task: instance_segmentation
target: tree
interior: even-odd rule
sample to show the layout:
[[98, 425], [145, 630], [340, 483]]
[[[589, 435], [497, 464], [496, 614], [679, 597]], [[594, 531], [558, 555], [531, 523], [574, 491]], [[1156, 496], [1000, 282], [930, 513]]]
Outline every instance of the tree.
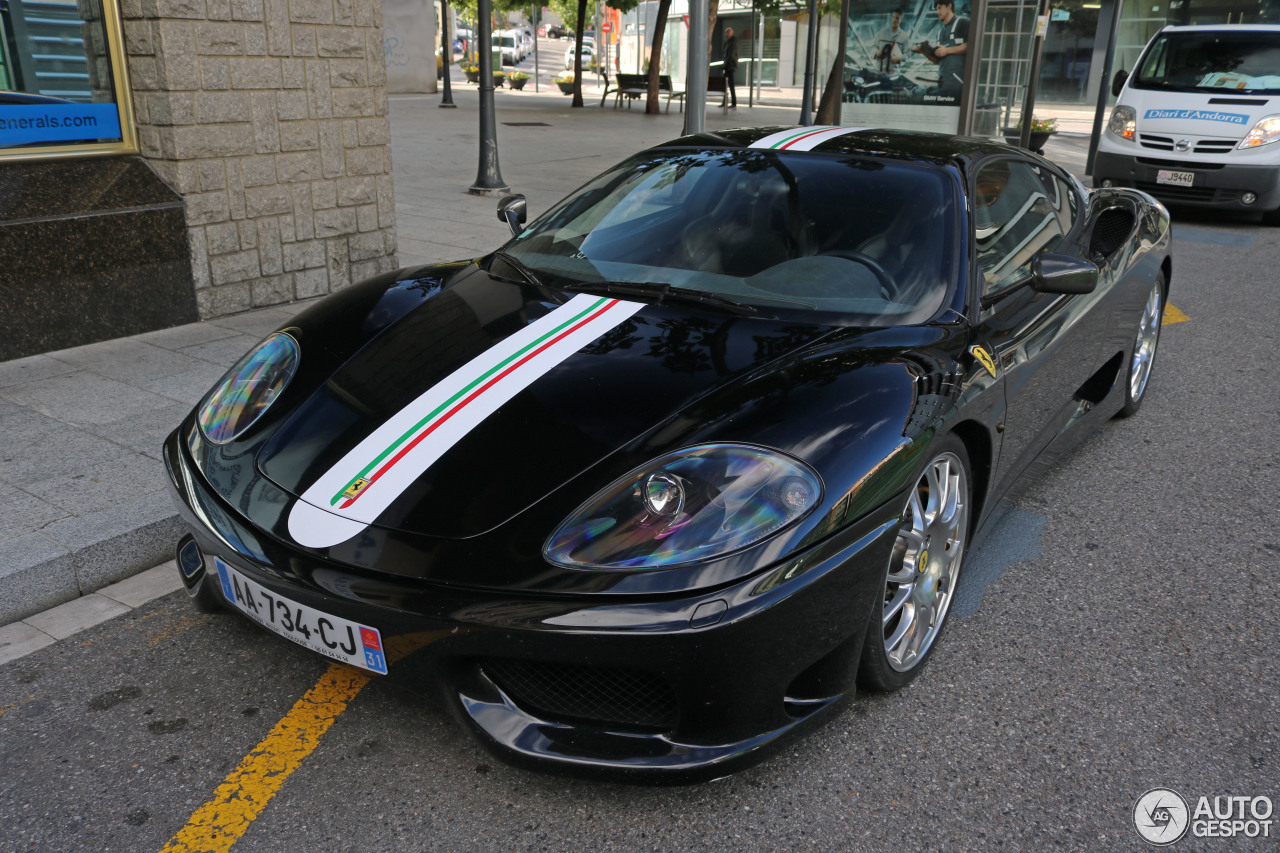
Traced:
[[838, 45], [835, 58], [823, 91], [815, 119], [817, 124], [835, 125], [844, 88], [843, 84], [850, 10], [850, 0], [842, 0], [841, 6]]
[[648, 70], [646, 110], [646, 114], [657, 115], [659, 111], [659, 92], [658, 88], [660, 72], [662, 43], [664, 39], [666, 22], [671, 4], [671, 0], [660, 0], [657, 12], [657, 19], [652, 34], [652, 43]]

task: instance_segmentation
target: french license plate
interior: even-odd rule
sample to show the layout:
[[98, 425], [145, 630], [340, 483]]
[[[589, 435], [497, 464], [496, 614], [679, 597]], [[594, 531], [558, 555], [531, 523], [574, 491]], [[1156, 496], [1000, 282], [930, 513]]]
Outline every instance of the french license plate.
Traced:
[[302, 605], [261, 586], [215, 556], [215, 562], [224, 595], [227, 600], [252, 619], [275, 633], [327, 657], [381, 674], [388, 673], [380, 632], [376, 629]]
[[1194, 182], [1194, 172], [1189, 172], [1166, 170], [1158, 170], [1157, 177], [1157, 184], [1188, 186], [1192, 186]]

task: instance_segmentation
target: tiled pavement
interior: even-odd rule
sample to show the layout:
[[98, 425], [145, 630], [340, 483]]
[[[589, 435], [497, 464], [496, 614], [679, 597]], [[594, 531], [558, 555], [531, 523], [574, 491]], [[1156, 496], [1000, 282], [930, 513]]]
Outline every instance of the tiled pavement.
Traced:
[[[0, 662], [16, 641], [43, 643], [29, 631], [56, 638], [39, 627], [45, 610], [86, 595], [88, 601], [55, 612], [78, 613], [89, 622], [113, 611], [109, 597], [89, 595], [169, 559], [180, 528], [166, 488], [160, 455], [161, 442], [206, 391], [240, 355], [306, 305], [297, 303], [0, 363], [0, 625], [32, 617], [0, 630]], [[475, 87], [455, 85], [456, 110], [439, 110], [437, 96], [392, 96], [391, 109], [399, 258], [404, 265], [476, 256], [501, 243], [508, 232], [496, 217], [494, 198], [468, 194], [478, 163]], [[513, 191], [527, 194], [532, 217], [626, 154], [682, 133], [680, 113], [646, 116], [641, 109], [600, 109], [588, 89], [586, 109], [570, 110], [569, 99], [557, 93], [497, 93], [500, 170]], [[717, 106], [707, 109], [707, 129], [756, 124], [792, 124], [798, 119], [795, 104], [722, 112]], [[1079, 133], [1066, 133], [1050, 144], [1049, 154], [1078, 171], [1083, 167], [1083, 145]], [[1083, 115], [1072, 118], [1071, 129], [1088, 131]]]

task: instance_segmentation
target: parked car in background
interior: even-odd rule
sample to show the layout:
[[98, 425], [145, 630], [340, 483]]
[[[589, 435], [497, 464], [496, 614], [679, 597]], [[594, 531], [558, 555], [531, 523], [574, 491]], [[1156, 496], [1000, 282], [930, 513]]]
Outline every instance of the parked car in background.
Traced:
[[[582, 68], [585, 70], [594, 70], [596, 66], [595, 59], [594, 46], [592, 42], [584, 40], [582, 50]], [[571, 47], [566, 49], [565, 54], [565, 69], [572, 69], [574, 66], [574, 49]]]
[[517, 36], [512, 31], [502, 31], [492, 35], [492, 44], [500, 48], [502, 65], [515, 66], [524, 58], [521, 54]]

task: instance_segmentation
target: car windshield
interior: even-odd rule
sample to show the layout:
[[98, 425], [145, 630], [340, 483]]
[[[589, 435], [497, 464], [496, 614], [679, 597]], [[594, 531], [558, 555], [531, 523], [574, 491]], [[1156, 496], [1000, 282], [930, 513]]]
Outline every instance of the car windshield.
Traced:
[[1144, 57], [1133, 85], [1139, 88], [1184, 91], [1226, 92], [1273, 95], [1280, 94], [1280, 31], [1242, 30], [1174, 31], [1158, 36]]
[[530, 225], [504, 249], [547, 284], [588, 287], [613, 283], [643, 283], [714, 294], [772, 313], [799, 311], [841, 314], [849, 324], [883, 326], [922, 322], [937, 313], [960, 267], [952, 176], [940, 168], [864, 157], [842, 157], [748, 149], [701, 151], [667, 149], [641, 153], [593, 180]]

